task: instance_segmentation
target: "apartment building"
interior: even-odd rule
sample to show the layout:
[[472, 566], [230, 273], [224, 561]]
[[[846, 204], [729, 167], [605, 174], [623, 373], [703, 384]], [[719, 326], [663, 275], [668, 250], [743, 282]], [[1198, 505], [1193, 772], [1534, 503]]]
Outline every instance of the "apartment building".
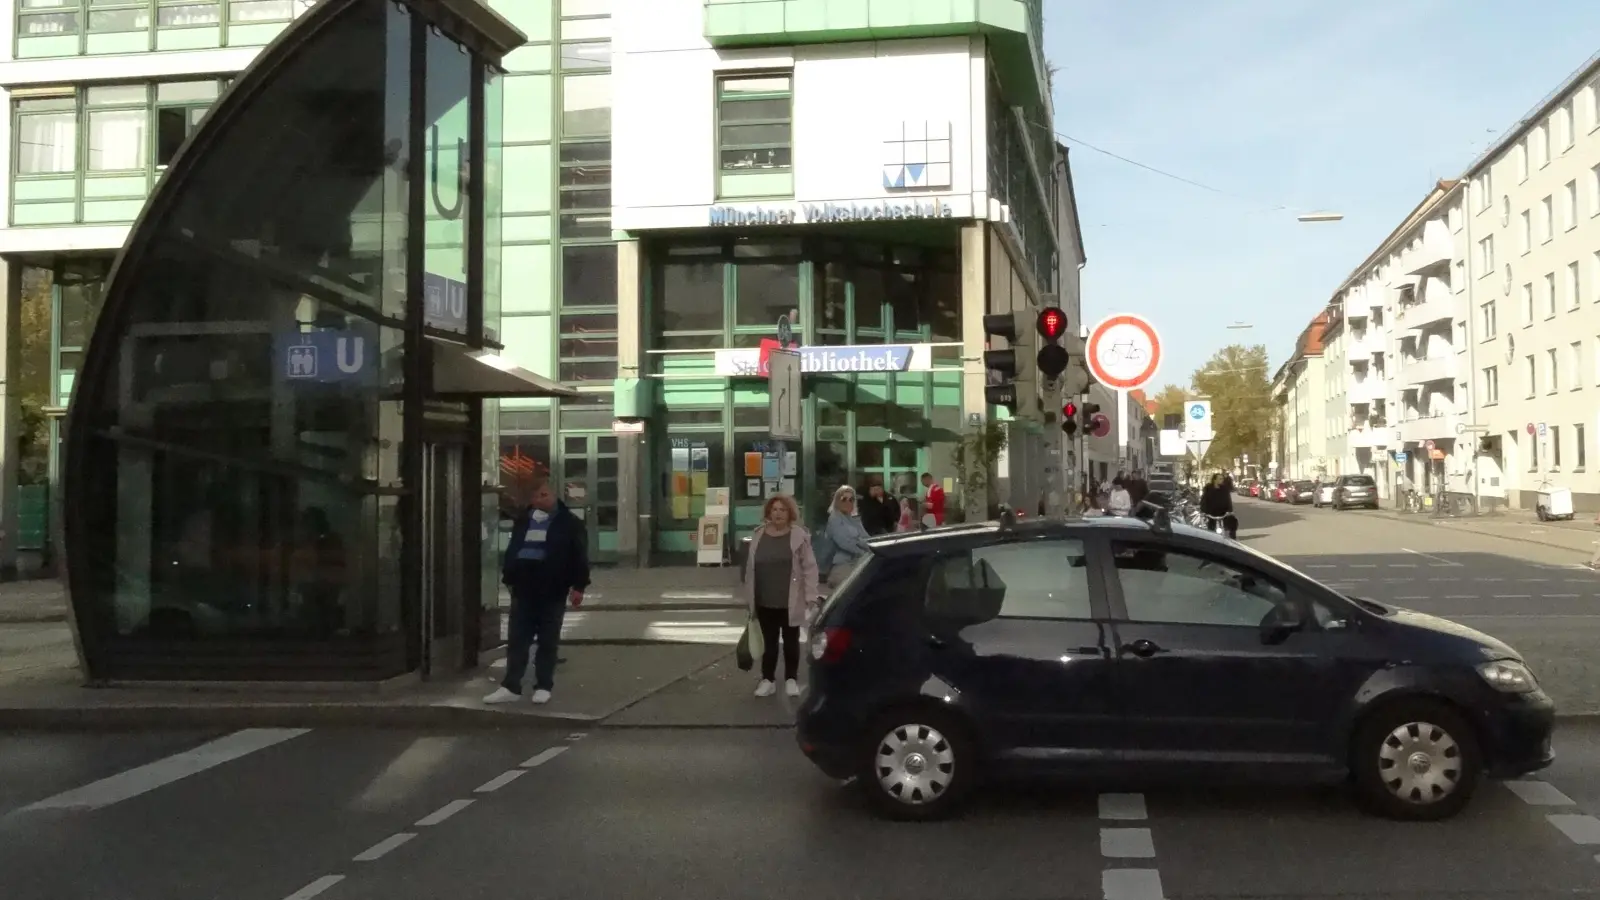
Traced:
[[1318, 314], [1300, 334], [1294, 351], [1275, 373], [1272, 382], [1272, 397], [1278, 408], [1281, 426], [1274, 448], [1277, 477], [1294, 480], [1324, 477], [1329, 468], [1326, 454], [1329, 430], [1325, 419], [1327, 366], [1324, 343], [1329, 316], [1324, 312]]
[[1600, 59], [1598, 54], [1537, 105], [1456, 180], [1439, 182], [1400, 224], [1337, 288], [1328, 306], [1342, 349], [1344, 390], [1349, 416], [1343, 457], [1349, 471], [1373, 475], [1386, 499], [1399, 487], [1475, 494], [1486, 504], [1531, 508], [1540, 489], [1570, 487], [1580, 508], [1600, 509], [1600, 473], [1591, 465], [1600, 418], [1600, 239]]

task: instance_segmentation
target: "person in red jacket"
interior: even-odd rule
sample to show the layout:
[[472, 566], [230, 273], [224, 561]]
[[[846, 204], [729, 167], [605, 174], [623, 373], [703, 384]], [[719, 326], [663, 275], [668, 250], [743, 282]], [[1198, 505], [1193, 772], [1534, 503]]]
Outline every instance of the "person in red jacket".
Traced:
[[924, 520], [931, 516], [933, 525], [943, 525], [945, 520], [945, 492], [930, 473], [922, 473], [921, 481], [926, 490], [924, 509]]

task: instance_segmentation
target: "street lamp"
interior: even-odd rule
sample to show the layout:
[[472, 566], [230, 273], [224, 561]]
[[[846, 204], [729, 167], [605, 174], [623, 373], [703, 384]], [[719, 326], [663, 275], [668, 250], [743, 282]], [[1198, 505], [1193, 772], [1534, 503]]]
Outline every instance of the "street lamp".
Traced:
[[1312, 223], [1335, 222], [1340, 221], [1344, 218], [1341, 213], [1333, 212], [1314, 212], [1298, 215], [1297, 221], [1303, 223]]

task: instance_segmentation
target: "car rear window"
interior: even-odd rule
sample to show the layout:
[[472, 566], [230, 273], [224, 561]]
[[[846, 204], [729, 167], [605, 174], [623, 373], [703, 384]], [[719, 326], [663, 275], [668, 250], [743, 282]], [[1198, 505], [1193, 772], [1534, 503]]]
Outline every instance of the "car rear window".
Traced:
[[1362, 475], [1360, 476], [1345, 476], [1340, 480], [1347, 486], [1351, 486], [1370, 487], [1374, 486], [1374, 480], [1369, 476]]
[[1301, 481], [1295, 483], [1295, 487], [1299, 490], [1305, 491], [1307, 490], [1311, 490], [1314, 486], [1313, 482], [1309, 481]]

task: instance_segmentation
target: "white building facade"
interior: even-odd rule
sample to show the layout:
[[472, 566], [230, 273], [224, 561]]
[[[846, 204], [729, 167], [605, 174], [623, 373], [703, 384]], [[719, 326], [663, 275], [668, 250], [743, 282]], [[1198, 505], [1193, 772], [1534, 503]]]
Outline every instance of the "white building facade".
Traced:
[[1330, 304], [1344, 354], [1344, 392], [1350, 416], [1343, 459], [1348, 471], [1373, 475], [1386, 501], [1406, 486], [1430, 495], [1441, 491], [1474, 495], [1482, 504], [1532, 508], [1541, 489], [1570, 488], [1580, 509], [1600, 509], [1600, 476], [1594, 461], [1600, 422], [1600, 152], [1600, 64], [1599, 54], [1518, 123], [1456, 181], [1442, 182], [1339, 287]]

